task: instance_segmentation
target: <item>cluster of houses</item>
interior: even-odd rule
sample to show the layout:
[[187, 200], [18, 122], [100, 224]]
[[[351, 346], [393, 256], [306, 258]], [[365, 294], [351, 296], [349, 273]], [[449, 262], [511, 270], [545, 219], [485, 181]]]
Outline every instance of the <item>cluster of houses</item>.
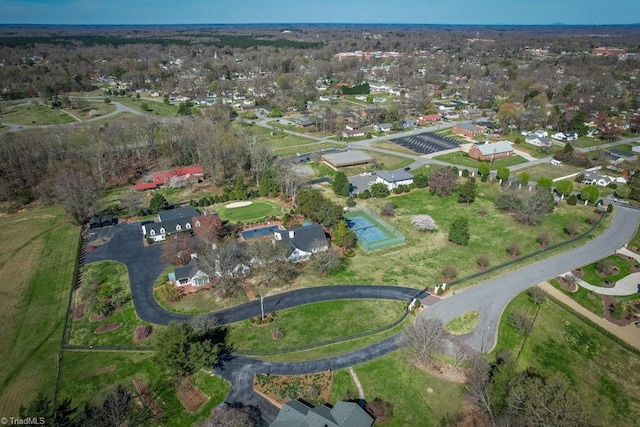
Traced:
[[[315, 253], [326, 251], [329, 247], [329, 242], [323, 227], [317, 224], [311, 224], [289, 229], [274, 231], [271, 237], [274, 243], [282, 242], [288, 250], [286, 257], [288, 261], [296, 263], [306, 261]], [[142, 223], [142, 233], [145, 239], [150, 242], [160, 242], [177, 233], [191, 233], [197, 228], [202, 226], [202, 217], [208, 214], [202, 214], [192, 207], [186, 207], [177, 209], [165, 210], [158, 213], [157, 221]], [[178, 286], [201, 286], [210, 282], [212, 277], [199, 266], [197, 256], [193, 256], [191, 260], [186, 266], [175, 269], [169, 276], [170, 280]], [[217, 264], [215, 270], [215, 276], [220, 277], [226, 274], [234, 276], [241, 276], [249, 273], [251, 267], [260, 263], [257, 259], [239, 263], [227, 269], [223, 269]]]

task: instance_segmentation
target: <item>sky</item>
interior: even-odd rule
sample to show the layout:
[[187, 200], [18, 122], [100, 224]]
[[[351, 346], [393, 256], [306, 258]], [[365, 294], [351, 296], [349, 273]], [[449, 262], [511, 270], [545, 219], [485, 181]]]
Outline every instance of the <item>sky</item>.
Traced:
[[634, 0], [393, 0], [168, 0], [0, 0], [0, 24], [108, 24], [113, 25], [206, 24], [279, 23], [377, 23], [521, 25], [544, 25], [560, 23], [575, 25], [610, 25], [640, 23], [640, 1]]

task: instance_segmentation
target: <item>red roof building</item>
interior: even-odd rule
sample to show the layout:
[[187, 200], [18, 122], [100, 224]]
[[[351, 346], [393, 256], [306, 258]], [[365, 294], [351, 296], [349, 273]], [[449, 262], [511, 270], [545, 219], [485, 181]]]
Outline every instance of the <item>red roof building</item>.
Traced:
[[150, 182], [141, 183], [134, 186], [135, 191], [139, 191], [152, 190], [162, 186], [174, 180], [188, 180], [190, 179], [195, 180], [204, 177], [204, 172], [202, 167], [198, 166], [189, 166], [164, 172], [154, 173]]

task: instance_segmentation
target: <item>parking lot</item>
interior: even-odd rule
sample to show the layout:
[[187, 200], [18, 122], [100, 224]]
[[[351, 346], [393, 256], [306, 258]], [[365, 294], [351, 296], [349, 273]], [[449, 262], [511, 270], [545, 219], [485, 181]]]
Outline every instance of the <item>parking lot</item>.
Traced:
[[425, 132], [417, 135], [391, 140], [393, 142], [399, 145], [421, 154], [429, 154], [459, 147], [460, 144], [458, 140], [430, 132]]

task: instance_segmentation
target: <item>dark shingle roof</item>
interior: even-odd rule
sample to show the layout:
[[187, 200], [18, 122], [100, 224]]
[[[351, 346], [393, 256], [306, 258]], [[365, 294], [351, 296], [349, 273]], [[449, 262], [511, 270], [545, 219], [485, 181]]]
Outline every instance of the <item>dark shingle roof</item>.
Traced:
[[[301, 227], [280, 231], [273, 232], [281, 235], [283, 243], [284, 243], [290, 246], [293, 251], [296, 248], [306, 252], [313, 252], [315, 242], [319, 240], [326, 244], [326, 236], [322, 226], [317, 224], [309, 225]], [[293, 238], [289, 236], [293, 233]]]
[[174, 272], [176, 280], [187, 279], [191, 278], [197, 273], [199, 269], [198, 267], [196, 258], [192, 258], [186, 266], [182, 267], [176, 268]]
[[181, 208], [161, 211], [158, 215], [161, 222], [177, 219], [191, 219], [196, 216], [199, 216], [200, 214], [195, 208], [191, 207]]

